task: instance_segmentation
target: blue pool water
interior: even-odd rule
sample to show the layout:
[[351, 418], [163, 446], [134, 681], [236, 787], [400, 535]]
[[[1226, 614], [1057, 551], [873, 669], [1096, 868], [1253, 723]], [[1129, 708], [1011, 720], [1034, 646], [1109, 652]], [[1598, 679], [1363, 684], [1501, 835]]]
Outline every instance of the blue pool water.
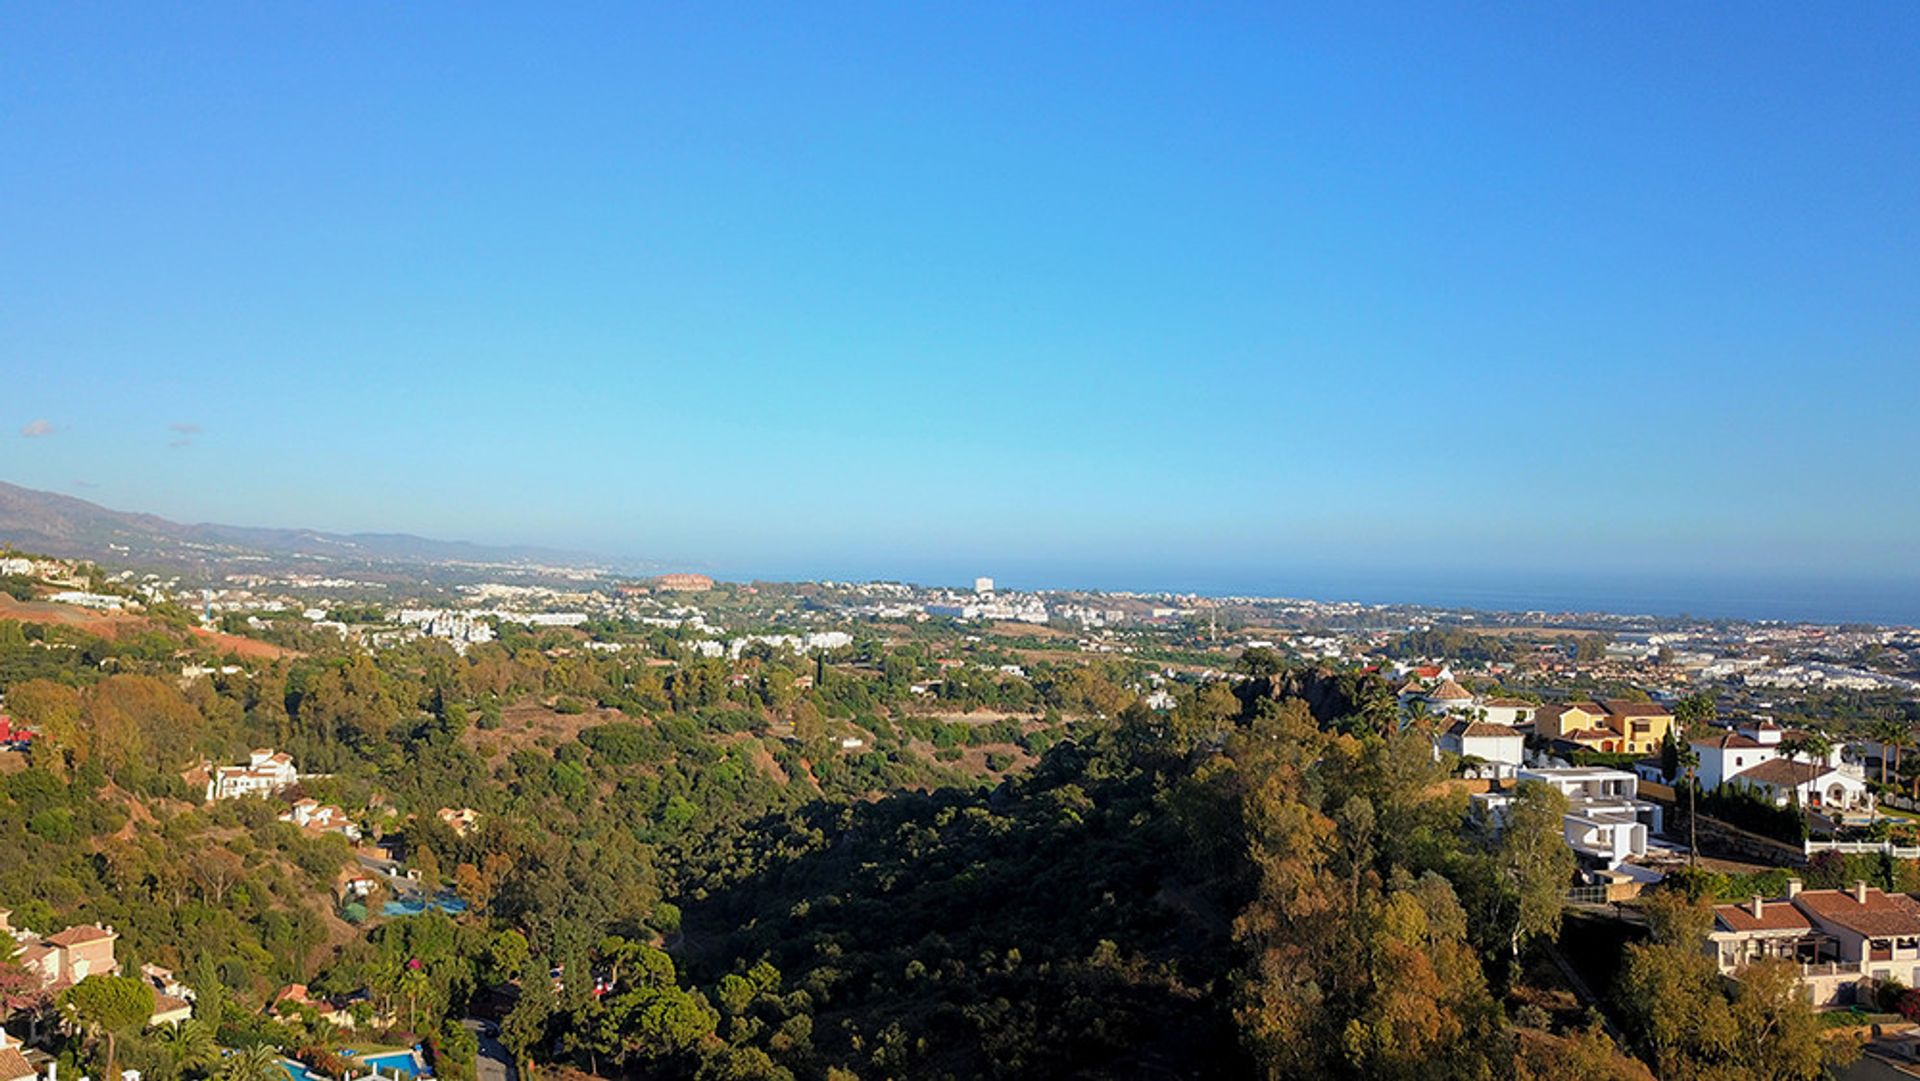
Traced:
[[394, 1052], [388, 1054], [370, 1057], [360, 1061], [369, 1070], [390, 1077], [397, 1072], [407, 1078], [418, 1077], [422, 1072], [411, 1052]]
[[451, 915], [458, 915], [467, 911], [468, 906], [466, 902], [454, 896], [444, 894], [430, 899], [413, 898], [388, 901], [383, 904], [381, 912], [383, 916], [390, 917], [412, 916], [421, 914], [431, 907], [437, 908]]
[[[371, 1072], [390, 1078], [396, 1075], [409, 1079], [432, 1076], [424, 1072], [411, 1051], [389, 1052], [364, 1058], [356, 1057], [357, 1053], [349, 1049], [341, 1051], [341, 1057], [349, 1063], [353, 1077], [362, 1077]], [[289, 1081], [315, 1081], [315, 1076], [306, 1066], [291, 1059], [282, 1059], [281, 1064], [289, 1076]]]

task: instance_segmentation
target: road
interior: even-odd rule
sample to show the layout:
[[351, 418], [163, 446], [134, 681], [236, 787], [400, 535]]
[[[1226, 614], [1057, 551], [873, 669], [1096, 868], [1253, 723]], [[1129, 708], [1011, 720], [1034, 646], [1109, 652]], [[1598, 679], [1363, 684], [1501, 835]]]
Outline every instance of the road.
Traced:
[[475, 1033], [479, 1046], [476, 1068], [477, 1081], [514, 1081], [516, 1073], [511, 1063], [509, 1055], [499, 1041], [488, 1034], [491, 1026], [477, 1018], [468, 1017], [462, 1020], [462, 1026]]

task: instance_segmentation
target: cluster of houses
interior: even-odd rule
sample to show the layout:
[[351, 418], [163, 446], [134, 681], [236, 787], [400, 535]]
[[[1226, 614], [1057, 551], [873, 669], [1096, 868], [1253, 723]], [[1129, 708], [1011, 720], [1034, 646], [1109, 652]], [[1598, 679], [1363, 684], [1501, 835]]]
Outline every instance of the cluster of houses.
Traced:
[[[1409, 713], [1437, 716], [1436, 751], [1460, 757], [1490, 788], [1472, 795], [1472, 814], [1492, 830], [1503, 829], [1522, 782], [1539, 781], [1567, 797], [1562, 831], [1588, 882], [1637, 888], [1661, 877], [1652, 866], [1682, 850], [1653, 839], [1663, 831], [1661, 806], [1640, 798], [1640, 785], [1674, 783], [1661, 752], [1670, 735], [1692, 751], [1692, 775], [1703, 791], [1733, 786], [1780, 806], [1801, 806], [1843, 822], [1872, 817], [1875, 801], [1862, 766], [1845, 758], [1842, 746], [1759, 719], [1682, 734], [1670, 709], [1658, 703], [1609, 699], [1545, 704], [1472, 694], [1442, 670], [1413, 670], [1398, 697]], [[1820, 1007], [1872, 1001], [1874, 987], [1887, 980], [1920, 987], [1920, 898], [1857, 884], [1848, 889], [1806, 890], [1794, 879], [1784, 897], [1718, 905], [1705, 947], [1723, 975], [1735, 979], [1742, 966], [1761, 959], [1783, 959], [1796, 965], [1809, 1002]], [[1560, 764], [1581, 750], [1638, 757], [1629, 770]]]
[[[116, 932], [112, 928], [95, 925], [76, 925], [45, 936], [11, 926], [12, 910], [0, 909], [0, 951], [10, 951], [11, 958], [36, 984], [29, 993], [7, 1001], [7, 1013], [24, 1015], [36, 1029], [52, 997], [92, 975], [119, 975], [121, 966], [115, 955]], [[148, 964], [141, 969], [141, 976], [155, 988], [154, 1008], [147, 1024], [154, 1026], [180, 1022], [191, 1016], [193, 993], [174, 978], [172, 972]], [[0, 1028], [0, 1081], [27, 1081], [38, 1076], [24, 1044]]]
[[1671, 783], [1659, 755], [1668, 737], [1685, 738], [1699, 761], [1693, 775], [1704, 791], [1730, 785], [1742, 787], [1782, 807], [1797, 804], [1842, 817], [1870, 813], [1874, 802], [1862, 767], [1846, 760], [1838, 743], [1813, 753], [1801, 735], [1764, 721], [1746, 721], [1732, 728], [1682, 734], [1671, 709], [1655, 702], [1614, 699], [1541, 704], [1511, 698], [1478, 696], [1462, 687], [1441, 668], [1434, 679], [1421, 680], [1416, 673], [1398, 692], [1404, 707], [1438, 715], [1444, 720], [1435, 737], [1436, 751], [1468, 760], [1479, 775], [1506, 779], [1527, 765], [1543, 765], [1581, 751], [1640, 756], [1632, 771], [1645, 782]]
[[[250, 751], [248, 763], [214, 767], [205, 763], [188, 772], [189, 782], [203, 782], [206, 801], [273, 797], [300, 783], [302, 776], [290, 755], [270, 748], [261, 748]], [[338, 833], [357, 843], [363, 832], [342, 808], [303, 797], [277, 818], [312, 833]]]

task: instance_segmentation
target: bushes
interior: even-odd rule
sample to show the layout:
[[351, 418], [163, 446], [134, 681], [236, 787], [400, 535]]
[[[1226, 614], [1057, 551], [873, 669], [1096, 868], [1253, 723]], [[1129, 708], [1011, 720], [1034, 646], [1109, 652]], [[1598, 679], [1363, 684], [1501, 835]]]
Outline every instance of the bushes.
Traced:
[[1719, 788], [1698, 794], [1698, 812], [1721, 820], [1741, 829], [1790, 844], [1799, 845], [1808, 838], [1804, 815], [1794, 807], [1779, 807], [1750, 789], [1736, 785], [1724, 785]]

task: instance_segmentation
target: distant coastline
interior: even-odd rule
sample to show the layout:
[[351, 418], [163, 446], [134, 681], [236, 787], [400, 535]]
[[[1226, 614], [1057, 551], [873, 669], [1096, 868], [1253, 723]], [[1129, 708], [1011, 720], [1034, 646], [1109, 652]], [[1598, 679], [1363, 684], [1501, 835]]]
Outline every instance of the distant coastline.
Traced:
[[991, 574], [1003, 589], [1182, 593], [1213, 597], [1253, 596], [1384, 605], [1401, 604], [1495, 612], [1599, 613], [1622, 616], [1691, 617], [1732, 620], [1920, 626], [1920, 580], [1820, 579], [1779, 576], [1480, 574], [1452, 571], [1417, 572], [1332, 569], [1254, 571], [1235, 568], [1212, 571], [1117, 569], [1095, 571], [1037, 565], [1006, 566], [990, 563], [977, 568], [923, 566], [899, 571], [861, 574], [723, 572], [725, 578], [869, 580], [891, 579], [964, 588], [976, 574]]

